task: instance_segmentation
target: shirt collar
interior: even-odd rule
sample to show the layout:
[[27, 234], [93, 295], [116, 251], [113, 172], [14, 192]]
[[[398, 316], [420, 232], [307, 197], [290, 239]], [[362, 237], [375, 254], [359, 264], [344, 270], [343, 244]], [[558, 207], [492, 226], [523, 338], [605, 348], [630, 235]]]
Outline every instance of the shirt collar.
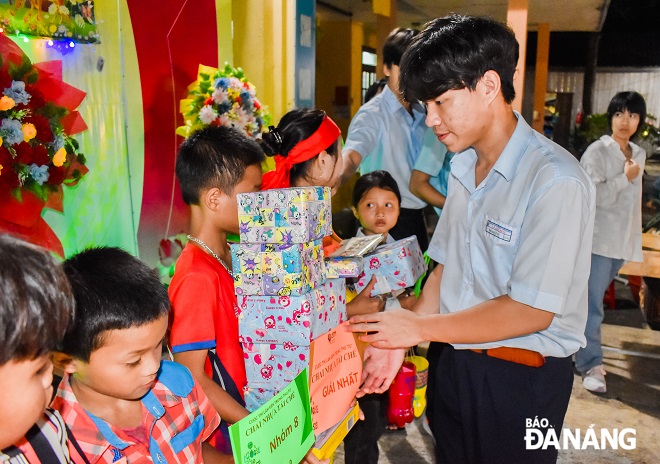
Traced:
[[[513, 133], [502, 152], [495, 163], [492, 169], [504, 177], [506, 181], [510, 182], [513, 177], [528, 146], [530, 138], [533, 136], [533, 131], [530, 127], [518, 112], [514, 111], [517, 121], [516, 127]], [[475, 150], [470, 147], [451, 159], [452, 173], [458, 178], [464, 180], [466, 175], [470, 175], [474, 176], [474, 168], [477, 158]], [[464, 185], [468, 184], [462, 181]]]
[[[93, 447], [97, 450], [94, 454], [100, 457], [109, 446], [122, 450], [132, 445], [120, 438], [109, 424], [86, 410], [80, 405], [71, 387], [69, 374], [66, 374], [61, 383], [51, 406], [59, 411], [66, 424], [75, 423], [77, 441], [86, 444], [83, 448], [89, 448]], [[181, 402], [181, 398], [177, 397], [161, 382], [157, 381], [155, 385], [142, 399], [142, 403], [146, 410], [156, 419], [160, 419], [165, 414], [165, 409], [173, 406]]]
[[[408, 112], [401, 103], [389, 87], [390, 86], [385, 85], [382, 92], [382, 97], [390, 111], [393, 112], [400, 110], [408, 114]], [[416, 123], [425, 119], [425, 113], [421, 104], [417, 102], [413, 102], [411, 106], [413, 113], [413, 118]]]

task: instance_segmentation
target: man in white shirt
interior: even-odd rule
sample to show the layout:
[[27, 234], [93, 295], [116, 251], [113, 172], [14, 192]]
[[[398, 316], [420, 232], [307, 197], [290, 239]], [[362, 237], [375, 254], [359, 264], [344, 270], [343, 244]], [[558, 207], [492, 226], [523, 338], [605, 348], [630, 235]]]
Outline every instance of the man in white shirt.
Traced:
[[529, 428], [536, 428], [541, 435], [561, 430], [572, 388], [573, 376], [571, 356], [585, 343], [584, 331], [587, 315], [587, 290], [595, 206], [594, 185], [570, 153], [531, 129], [511, 105], [515, 95], [513, 80], [518, 58], [518, 44], [511, 29], [493, 19], [452, 16], [431, 21], [410, 46], [401, 61], [401, 88], [406, 99], [424, 101], [427, 107], [427, 125], [432, 126], [438, 139], [456, 154], [452, 162], [447, 201], [427, 254], [439, 264], [430, 276], [413, 311], [398, 311], [353, 317], [351, 331], [370, 333], [359, 338], [380, 348], [409, 347], [426, 340], [450, 343], [440, 356], [436, 373], [432, 430], [436, 440], [436, 455], [438, 463], [555, 463], [559, 451], [554, 447], [532, 449]]
[[399, 89], [399, 61], [418, 30], [397, 28], [390, 33], [383, 48], [384, 73], [389, 78], [383, 91], [361, 107], [351, 122], [346, 141], [342, 152], [343, 160], [342, 182], [347, 182], [359, 168], [360, 175], [382, 169], [389, 172], [397, 182], [402, 198], [399, 220], [390, 233], [397, 240], [413, 235], [417, 236], [421, 249], [425, 251], [429, 243], [423, 211], [426, 203], [411, 193], [409, 187], [411, 173], [421, 148], [424, 135], [429, 129], [424, 124], [425, 115], [423, 107], [417, 102], [411, 104], [402, 99]]

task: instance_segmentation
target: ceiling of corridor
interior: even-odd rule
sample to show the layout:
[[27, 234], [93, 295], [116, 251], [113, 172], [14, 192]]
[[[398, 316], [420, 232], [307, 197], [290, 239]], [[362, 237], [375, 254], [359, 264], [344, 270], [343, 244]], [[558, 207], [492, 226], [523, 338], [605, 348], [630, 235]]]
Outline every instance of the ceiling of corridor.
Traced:
[[[529, 7], [528, 20], [528, 30], [535, 30], [539, 23], [549, 22], [551, 31], [600, 31], [606, 15], [610, 0], [528, 0]], [[398, 0], [398, 14], [397, 21], [400, 26], [412, 26], [419, 27], [431, 19], [453, 13], [476, 15], [485, 15], [501, 20], [506, 20], [509, 0]], [[371, 9], [372, 0], [318, 0], [317, 5], [317, 14], [348, 18], [345, 14], [332, 10], [328, 5], [351, 15], [354, 20], [369, 23], [376, 21]]]

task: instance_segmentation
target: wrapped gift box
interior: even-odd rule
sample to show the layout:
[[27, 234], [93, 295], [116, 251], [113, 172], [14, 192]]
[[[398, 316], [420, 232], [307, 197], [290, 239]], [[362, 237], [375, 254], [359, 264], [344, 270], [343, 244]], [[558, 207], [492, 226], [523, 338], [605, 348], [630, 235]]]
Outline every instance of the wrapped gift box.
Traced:
[[358, 277], [363, 272], [363, 258], [359, 257], [352, 257], [350, 258], [329, 258], [325, 260], [326, 275], [328, 279]]
[[265, 296], [247, 295], [237, 296], [239, 308], [239, 329], [240, 337], [245, 340], [249, 338], [252, 343], [272, 343], [281, 344], [289, 342], [295, 345], [309, 345], [313, 339], [338, 325], [347, 319], [346, 314], [346, 288], [344, 279], [330, 279], [324, 284], [301, 296]]
[[415, 235], [395, 242], [378, 247], [375, 251], [365, 256], [364, 261], [363, 272], [356, 285], [356, 291], [361, 291], [368, 283], [372, 275], [376, 275], [377, 282], [371, 296], [398, 291], [413, 286], [426, 270], [426, 265]]
[[326, 282], [325, 264], [323, 258], [323, 252], [322, 239], [300, 244], [231, 244], [232, 262], [236, 295], [290, 295], [297, 296], [307, 293]]
[[332, 234], [332, 223], [330, 198], [331, 190], [327, 187], [298, 187], [283, 189], [275, 189], [237, 195], [240, 238], [241, 243], [303, 243], [319, 239]]
[[249, 388], [260, 388], [280, 391], [290, 382], [305, 368], [309, 365], [310, 346], [295, 345], [289, 342], [282, 344], [256, 343], [245, 341], [242, 344], [245, 360], [246, 374]]
[[248, 411], [252, 412], [259, 408], [269, 400], [273, 398], [281, 390], [271, 390], [257, 387], [253, 388], [248, 388], [244, 392], [244, 398]]

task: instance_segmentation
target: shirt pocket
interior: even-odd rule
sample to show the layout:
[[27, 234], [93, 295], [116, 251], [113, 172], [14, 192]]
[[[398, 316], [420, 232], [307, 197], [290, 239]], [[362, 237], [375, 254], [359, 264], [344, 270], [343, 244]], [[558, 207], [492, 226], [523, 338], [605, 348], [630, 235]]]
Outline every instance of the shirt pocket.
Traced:
[[[172, 438], [170, 443], [175, 454], [179, 453], [195, 442], [199, 438], [204, 427], [204, 417], [199, 414], [194, 420], [190, 426]], [[201, 447], [201, 442], [199, 444]]]

